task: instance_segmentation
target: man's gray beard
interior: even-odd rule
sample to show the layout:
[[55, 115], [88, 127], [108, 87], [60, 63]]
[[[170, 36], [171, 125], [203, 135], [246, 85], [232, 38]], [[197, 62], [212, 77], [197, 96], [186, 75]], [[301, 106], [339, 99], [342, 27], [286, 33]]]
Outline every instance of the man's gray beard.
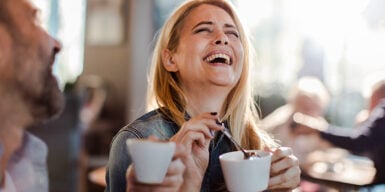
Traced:
[[[62, 110], [64, 106], [64, 97], [58, 86], [57, 82], [55, 78], [52, 74], [51, 69], [49, 63], [40, 63], [46, 66], [43, 70], [39, 77], [41, 78], [39, 82], [32, 81], [27, 83], [28, 78], [20, 77], [16, 77], [16, 85], [19, 90], [21, 97], [26, 103], [32, 118], [35, 120], [35, 123], [39, 123], [47, 120], [59, 114]], [[29, 59], [29, 62], [50, 62], [45, 56], [44, 50], [39, 47], [38, 46], [37, 55], [28, 55], [32, 52], [28, 48], [30, 47], [28, 42], [19, 39], [14, 41], [18, 45], [13, 54], [14, 62], [15, 67], [20, 69], [20, 70], [17, 71], [25, 71], [19, 68], [25, 67], [27, 61], [24, 59]], [[39, 83], [43, 83], [41, 92], [37, 92], [35, 86], [32, 82]], [[51, 53], [52, 58], [54, 53]]]
[[35, 98], [31, 100], [30, 107], [30, 112], [37, 123], [48, 120], [60, 114], [64, 107], [64, 97], [60, 90], [59, 89], [57, 83], [52, 78], [52, 77], [47, 75], [45, 81], [44, 79], [45, 84], [44, 89], [41, 93], [40, 97], [35, 97]]
[[43, 89], [38, 92], [36, 88], [41, 86], [34, 86], [34, 84], [30, 82], [24, 82], [28, 79], [17, 79], [16, 82], [15, 87], [21, 98], [27, 107], [32, 118], [34, 119], [35, 123], [39, 123], [47, 120], [59, 114], [62, 110], [64, 106], [64, 97], [62, 93], [59, 88], [55, 78], [51, 73], [50, 68], [46, 68], [43, 74], [39, 74], [41, 79], [37, 82], [33, 81], [33, 82], [38, 83], [45, 83], [40, 87]]

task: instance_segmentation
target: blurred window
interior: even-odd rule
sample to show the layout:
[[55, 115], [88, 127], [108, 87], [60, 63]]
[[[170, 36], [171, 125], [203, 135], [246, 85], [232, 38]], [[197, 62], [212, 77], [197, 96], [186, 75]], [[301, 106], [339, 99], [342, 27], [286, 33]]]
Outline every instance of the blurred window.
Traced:
[[74, 82], [83, 70], [84, 46], [85, 16], [86, 0], [31, 0], [32, 3], [41, 10], [40, 18], [42, 25], [50, 34], [58, 39], [62, 44], [62, 49], [57, 58], [54, 68], [54, 72], [58, 79], [62, 88], [68, 82]]

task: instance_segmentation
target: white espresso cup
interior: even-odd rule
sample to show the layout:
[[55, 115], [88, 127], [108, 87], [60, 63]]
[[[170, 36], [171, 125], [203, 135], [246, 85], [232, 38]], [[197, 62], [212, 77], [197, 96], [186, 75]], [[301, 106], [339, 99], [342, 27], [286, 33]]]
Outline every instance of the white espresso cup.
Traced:
[[127, 139], [126, 144], [127, 144], [128, 152], [132, 160], [136, 178], [140, 183], [155, 184], [162, 183], [172, 159], [175, 149], [175, 143], [173, 142], [154, 141], [146, 139]]
[[253, 192], [262, 191], [267, 188], [270, 175], [270, 171], [271, 159], [272, 154], [268, 152], [260, 150], [249, 150], [252, 151], [257, 152], [258, 156], [248, 159], [244, 159], [244, 154], [240, 151], [236, 151], [223, 154], [219, 157], [226, 184], [228, 190], [232, 192]]

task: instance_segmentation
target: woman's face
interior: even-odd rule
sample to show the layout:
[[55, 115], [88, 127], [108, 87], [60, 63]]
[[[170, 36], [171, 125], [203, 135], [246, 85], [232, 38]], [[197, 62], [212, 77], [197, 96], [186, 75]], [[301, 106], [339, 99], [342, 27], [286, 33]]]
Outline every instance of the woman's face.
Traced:
[[168, 60], [172, 67], [168, 66], [167, 70], [179, 73], [180, 78], [184, 89], [191, 90], [205, 90], [201, 88], [209, 86], [218, 86], [227, 88], [231, 90], [239, 80], [243, 65], [243, 50], [242, 43], [239, 36], [239, 32], [233, 20], [227, 12], [216, 6], [204, 4], [192, 10], [185, 20], [181, 30], [179, 44], [175, 53], [167, 53], [171, 55]]

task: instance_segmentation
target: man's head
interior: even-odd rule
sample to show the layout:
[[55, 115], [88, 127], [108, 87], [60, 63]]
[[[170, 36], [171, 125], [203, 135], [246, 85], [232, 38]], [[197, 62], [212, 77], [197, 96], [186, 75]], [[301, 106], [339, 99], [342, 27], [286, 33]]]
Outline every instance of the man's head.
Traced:
[[384, 79], [376, 84], [373, 88], [373, 92], [371, 96], [371, 101], [370, 106], [372, 109], [379, 104], [382, 99], [385, 99], [385, 77]]
[[364, 81], [363, 94], [367, 101], [368, 107], [369, 112], [370, 112], [379, 104], [380, 100], [385, 99], [385, 71], [377, 71], [375, 72], [370, 74], [366, 77]]
[[60, 43], [49, 35], [39, 24], [37, 16], [38, 11], [26, 0], [0, 0], [0, 93], [11, 95], [15, 102], [24, 106], [33, 120], [32, 124], [48, 118], [59, 112], [62, 107], [63, 99], [55, 78], [52, 73], [52, 66], [54, 62], [55, 56], [61, 49]]
[[306, 114], [306, 115], [317, 116], [323, 115], [329, 103], [330, 96], [328, 91], [322, 82], [316, 77], [307, 76], [299, 79], [296, 84], [292, 88], [289, 97], [289, 101], [294, 107], [295, 112], [300, 112]]

